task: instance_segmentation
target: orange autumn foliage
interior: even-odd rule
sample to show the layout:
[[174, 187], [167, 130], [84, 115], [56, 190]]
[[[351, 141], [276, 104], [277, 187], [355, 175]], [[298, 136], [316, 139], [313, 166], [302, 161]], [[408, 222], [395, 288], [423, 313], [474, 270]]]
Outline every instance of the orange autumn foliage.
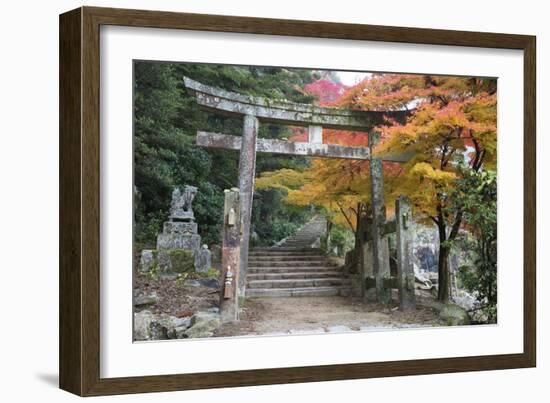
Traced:
[[[340, 107], [363, 110], [411, 110], [411, 114], [405, 125], [394, 122], [375, 128], [381, 139], [374, 152], [379, 155], [413, 152], [415, 156], [405, 164], [384, 162], [386, 204], [390, 215], [395, 197], [405, 195], [410, 197], [414, 205], [414, 211], [423, 218], [438, 219], [438, 212], [447, 208], [444, 197], [452, 188], [454, 179], [459, 175], [458, 164], [463, 159], [472, 169], [479, 170], [483, 166], [494, 169], [496, 164], [496, 79], [396, 74], [374, 74], [353, 87], [347, 88], [337, 101], [329, 104]], [[314, 159], [309, 167], [302, 172], [283, 172], [264, 174], [258, 179], [257, 188], [281, 187], [288, 191], [287, 202], [294, 204], [314, 204], [322, 206], [334, 213], [334, 221], [349, 224], [349, 215], [354, 212], [358, 203], [368, 204], [370, 199], [369, 172], [369, 161], [361, 161], [326, 159]], [[324, 143], [367, 147], [369, 138], [366, 133], [337, 130], [324, 130]], [[290, 139], [296, 141], [307, 141], [307, 131], [297, 130]], [[293, 177], [293, 186], [284, 186], [289, 177]], [[447, 217], [451, 223], [454, 218], [445, 213], [442, 217]]]

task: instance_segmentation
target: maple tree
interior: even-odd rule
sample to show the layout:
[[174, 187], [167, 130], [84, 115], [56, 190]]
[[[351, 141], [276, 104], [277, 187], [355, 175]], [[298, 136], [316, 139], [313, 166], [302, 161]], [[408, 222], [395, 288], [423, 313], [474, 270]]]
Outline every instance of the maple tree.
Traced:
[[[457, 236], [463, 222], [463, 209], [451, 198], [452, 190], [464, 171], [457, 169], [461, 162], [470, 170], [477, 172], [485, 168], [496, 169], [496, 79], [481, 78], [395, 74], [374, 74], [358, 84], [345, 90], [336, 101], [325, 101], [325, 105], [364, 110], [410, 110], [411, 114], [405, 124], [390, 121], [374, 129], [381, 137], [374, 151], [380, 155], [410, 152], [415, 155], [405, 164], [384, 162], [384, 172], [386, 204], [390, 213], [396, 196], [407, 195], [411, 199], [417, 219], [436, 225], [439, 233], [439, 257], [438, 261], [439, 289], [438, 300], [445, 301], [449, 300], [450, 285], [449, 255], [452, 243]], [[287, 202], [293, 204], [314, 204], [322, 206], [334, 214], [334, 221], [345, 223], [358, 235], [363, 216], [369, 214], [369, 161], [314, 159], [309, 167], [302, 172], [287, 170], [263, 174], [257, 181], [257, 187], [283, 187], [288, 193]], [[368, 135], [364, 133], [330, 130], [324, 130], [324, 142], [354, 146], [368, 146]], [[304, 141], [304, 132], [297, 130], [291, 140]], [[311, 82], [310, 88], [318, 88]], [[331, 88], [324, 83], [322, 88]]]
[[[447, 301], [450, 295], [450, 279], [449, 256], [452, 243], [456, 238], [463, 222], [464, 209], [451, 196], [456, 183], [468, 169], [475, 172], [485, 168], [496, 169], [496, 101], [496, 80], [491, 79], [461, 77], [385, 75], [366, 82], [362, 95], [352, 98], [364, 108], [402, 108], [413, 106], [414, 110], [407, 122], [378, 128], [383, 138], [375, 152], [382, 153], [414, 152], [414, 157], [402, 166], [403, 170], [396, 178], [390, 196], [394, 198], [402, 193], [410, 197], [417, 215], [427, 221], [431, 221], [437, 226], [439, 237], [438, 281], [438, 300]], [[459, 169], [463, 164], [467, 169]]]
[[334, 103], [338, 101], [341, 96], [345, 91], [347, 87], [341, 83], [335, 82], [328, 77], [325, 77], [304, 85], [304, 92], [308, 94], [315, 95], [319, 103], [325, 106], [329, 106]]

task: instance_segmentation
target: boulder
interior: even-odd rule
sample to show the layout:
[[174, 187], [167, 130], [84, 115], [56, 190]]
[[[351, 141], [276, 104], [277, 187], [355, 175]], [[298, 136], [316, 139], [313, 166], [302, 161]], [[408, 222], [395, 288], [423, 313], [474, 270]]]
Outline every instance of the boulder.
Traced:
[[140, 262], [139, 267], [139, 271], [143, 273], [147, 273], [151, 271], [156, 265], [156, 256], [155, 251], [151, 250], [143, 250], [141, 254]]
[[446, 324], [452, 326], [468, 325], [472, 322], [466, 310], [455, 304], [450, 303], [442, 306], [439, 315], [440, 320]]
[[191, 318], [187, 317], [181, 318], [162, 313], [155, 318], [155, 321], [162, 325], [164, 327], [169, 330], [178, 327], [184, 326], [189, 327], [191, 324]]
[[184, 331], [183, 335], [189, 338], [201, 338], [210, 337], [213, 335], [213, 331], [219, 326], [209, 322], [201, 322]]
[[463, 290], [460, 290], [456, 293], [458, 294], [453, 297], [454, 302], [458, 305], [467, 310], [471, 310], [477, 307], [476, 306], [477, 301], [475, 297], [467, 292]]
[[185, 336], [185, 331], [189, 328], [190, 324], [190, 318], [185, 318], [187, 319], [181, 326], [177, 326], [169, 329], [168, 334], [168, 338], [171, 339], [176, 339], [187, 338], [186, 334]]
[[[177, 328], [181, 331], [186, 330], [191, 324], [191, 318], [187, 317], [183, 318], [180, 318], [163, 313], [154, 318], [153, 322], [152, 327], [155, 323], [159, 325], [165, 330], [166, 336], [169, 339], [173, 339], [180, 338], [176, 335], [178, 334]], [[163, 333], [156, 333], [160, 335], [163, 335]]]
[[156, 304], [158, 301], [158, 297], [155, 291], [150, 294], [144, 295], [142, 295], [134, 297], [134, 306], [139, 307], [141, 306], [152, 305]]
[[134, 340], [138, 341], [157, 340], [162, 340], [180, 338], [184, 338], [180, 335], [191, 326], [191, 318], [189, 317], [180, 318], [163, 313], [159, 315], [156, 315], [147, 310], [145, 310], [134, 314]]
[[430, 279], [423, 275], [423, 274], [415, 272], [415, 282], [421, 286], [417, 287], [424, 290], [430, 290], [433, 288], [433, 284]]
[[195, 338], [210, 337], [214, 334], [212, 333], [221, 325], [220, 316], [218, 313], [210, 312], [199, 312], [191, 317], [191, 326], [183, 333], [190, 338]]
[[206, 273], [211, 267], [211, 251], [209, 250], [207, 245], [203, 245], [200, 249], [195, 252], [195, 259], [194, 263], [195, 267], [195, 271], [201, 273]]
[[151, 335], [150, 334], [150, 326], [154, 318], [154, 316], [151, 312], [147, 310], [143, 310], [134, 314], [134, 340], [139, 341], [150, 340]]
[[219, 313], [204, 311], [200, 312], [198, 312], [191, 317], [191, 326], [204, 322], [211, 322], [215, 324], [216, 320], [219, 326], [220, 317]]
[[159, 322], [153, 321], [152, 321], [149, 327], [150, 339], [151, 340], [167, 340], [168, 338], [168, 331], [166, 327], [162, 326]]
[[186, 326], [181, 326], [183, 327], [178, 327], [173, 330], [174, 334], [174, 339], [182, 339], [190, 337], [186, 334], [186, 332], [188, 329], [188, 327]]

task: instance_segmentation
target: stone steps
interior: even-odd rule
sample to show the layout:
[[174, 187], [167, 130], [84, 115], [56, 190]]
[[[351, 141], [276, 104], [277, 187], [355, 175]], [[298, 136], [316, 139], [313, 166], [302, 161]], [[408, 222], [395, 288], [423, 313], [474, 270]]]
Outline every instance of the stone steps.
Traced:
[[266, 252], [261, 253], [249, 254], [249, 259], [262, 258], [290, 258], [294, 257], [307, 258], [324, 257], [324, 255], [320, 253], [309, 253], [299, 252], [295, 253], [287, 252], [272, 253]]
[[282, 250], [282, 247], [281, 250], [259, 250], [255, 249], [248, 254], [249, 257], [262, 256], [324, 256], [323, 252], [317, 249], [290, 249]]
[[311, 247], [320, 237], [324, 232], [326, 228], [326, 220], [320, 217], [316, 217], [307, 223], [299, 230], [292, 236], [285, 239], [279, 246], [280, 247], [288, 248], [289, 247], [300, 248], [304, 248]]
[[326, 262], [326, 257], [319, 255], [289, 255], [284, 255], [274, 256], [268, 255], [270, 256], [248, 256], [248, 265], [254, 265], [254, 263], [271, 262], [271, 261], [282, 262]]
[[287, 297], [317, 297], [340, 296], [349, 296], [351, 291], [350, 287], [346, 286], [331, 286], [329, 287], [314, 287], [292, 288], [282, 288], [246, 289], [247, 296], [253, 298], [264, 298]]
[[280, 246], [278, 247], [258, 247], [253, 249], [250, 253], [254, 254], [255, 253], [263, 253], [267, 252], [269, 253], [273, 252], [274, 253], [284, 253], [288, 252], [293, 253], [301, 252], [312, 253], [323, 253], [321, 249], [315, 248], [302, 248], [284, 247]]
[[338, 267], [334, 266], [303, 266], [299, 267], [277, 266], [272, 267], [248, 267], [248, 274], [253, 274], [284, 273], [309, 272], [334, 271]]
[[327, 222], [321, 218], [313, 220], [306, 224], [294, 235], [288, 238], [278, 246], [269, 248], [255, 248], [250, 251], [248, 263], [246, 296], [251, 298], [286, 297], [300, 297], [305, 296], [316, 297], [346, 295], [350, 295], [351, 289], [350, 280], [344, 276], [341, 270], [325, 256], [324, 252], [318, 248], [311, 248], [323, 233]]
[[251, 273], [247, 274], [247, 280], [266, 280], [289, 279], [306, 279], [313, 278], [311, 279], [330, 277], [336, 277], [341, 276], [341, 271], [331, 270], [322, 271], [316, 270], [311, 270], [309, 271], [285, 272], [276, 273], [270, 272]]
[[329, 277], [325, 278], [318, 278], [296, 279], [280, 279], [258, 280], [247, 280], [247, 288], [251, 289], [286, 288], [284, 289], [294, 288], [317, 287], [324, 287], [346, 285], [350, 283], [350, 281], [341, 277]]
[[294, 261], [296, 260], [288, 261], [282, 261], [275, 259], [271, 260], [249, 262], [248, 268], [267, 267], [319, 267], [323, 266], [330, 267], [335, 265], [322, 259], [316, 259], [300, 261]]

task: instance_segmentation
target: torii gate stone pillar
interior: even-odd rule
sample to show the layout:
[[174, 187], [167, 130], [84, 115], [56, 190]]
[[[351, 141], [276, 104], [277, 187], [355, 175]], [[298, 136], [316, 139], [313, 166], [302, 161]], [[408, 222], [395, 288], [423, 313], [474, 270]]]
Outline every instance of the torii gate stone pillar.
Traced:
[[[387, 238], [383, 233], [383, 227], [386, 222], [386, 212], [384, 196], [383, 168], [381, 158], [372, 156], [370, 162], [370, 180], [372, 213], [372, 224], [371, 228], [372, 238], [373, 266], [373, 272], [376, 284], [376, 292], [378, 301], [383, 304], [389, 304], [391, 301], [391, 288], [387, 287], [387, 280], [391, 277], [388, 254], [384, 253], [388, 242]], [[369, 133], [369, 146], [372, 151], [377, 141], [377, 136], [373, 133]]]
[[243, 117], [243, 130], [239, 163], [239, 187], [240, 191], [241, 223], [240, 262], [238, 288], [238, 294], [239, 300], [243, 299], [245, 295], [247, 265], [249, 244], [252, 207], [255, 171], [256, 159], [256, 146], [259, 127], [259, 121], [255, 116], [248, 114]]
[[220, 312], [222, 323], [238, 321], [239, 315], [238, 290], [240, 257], [241, 222], [239, 200], [240, 198], [239, 189], [233, 188], [224, 192], [223, 236], [222, 255], [222, 280], [220, 298]]

